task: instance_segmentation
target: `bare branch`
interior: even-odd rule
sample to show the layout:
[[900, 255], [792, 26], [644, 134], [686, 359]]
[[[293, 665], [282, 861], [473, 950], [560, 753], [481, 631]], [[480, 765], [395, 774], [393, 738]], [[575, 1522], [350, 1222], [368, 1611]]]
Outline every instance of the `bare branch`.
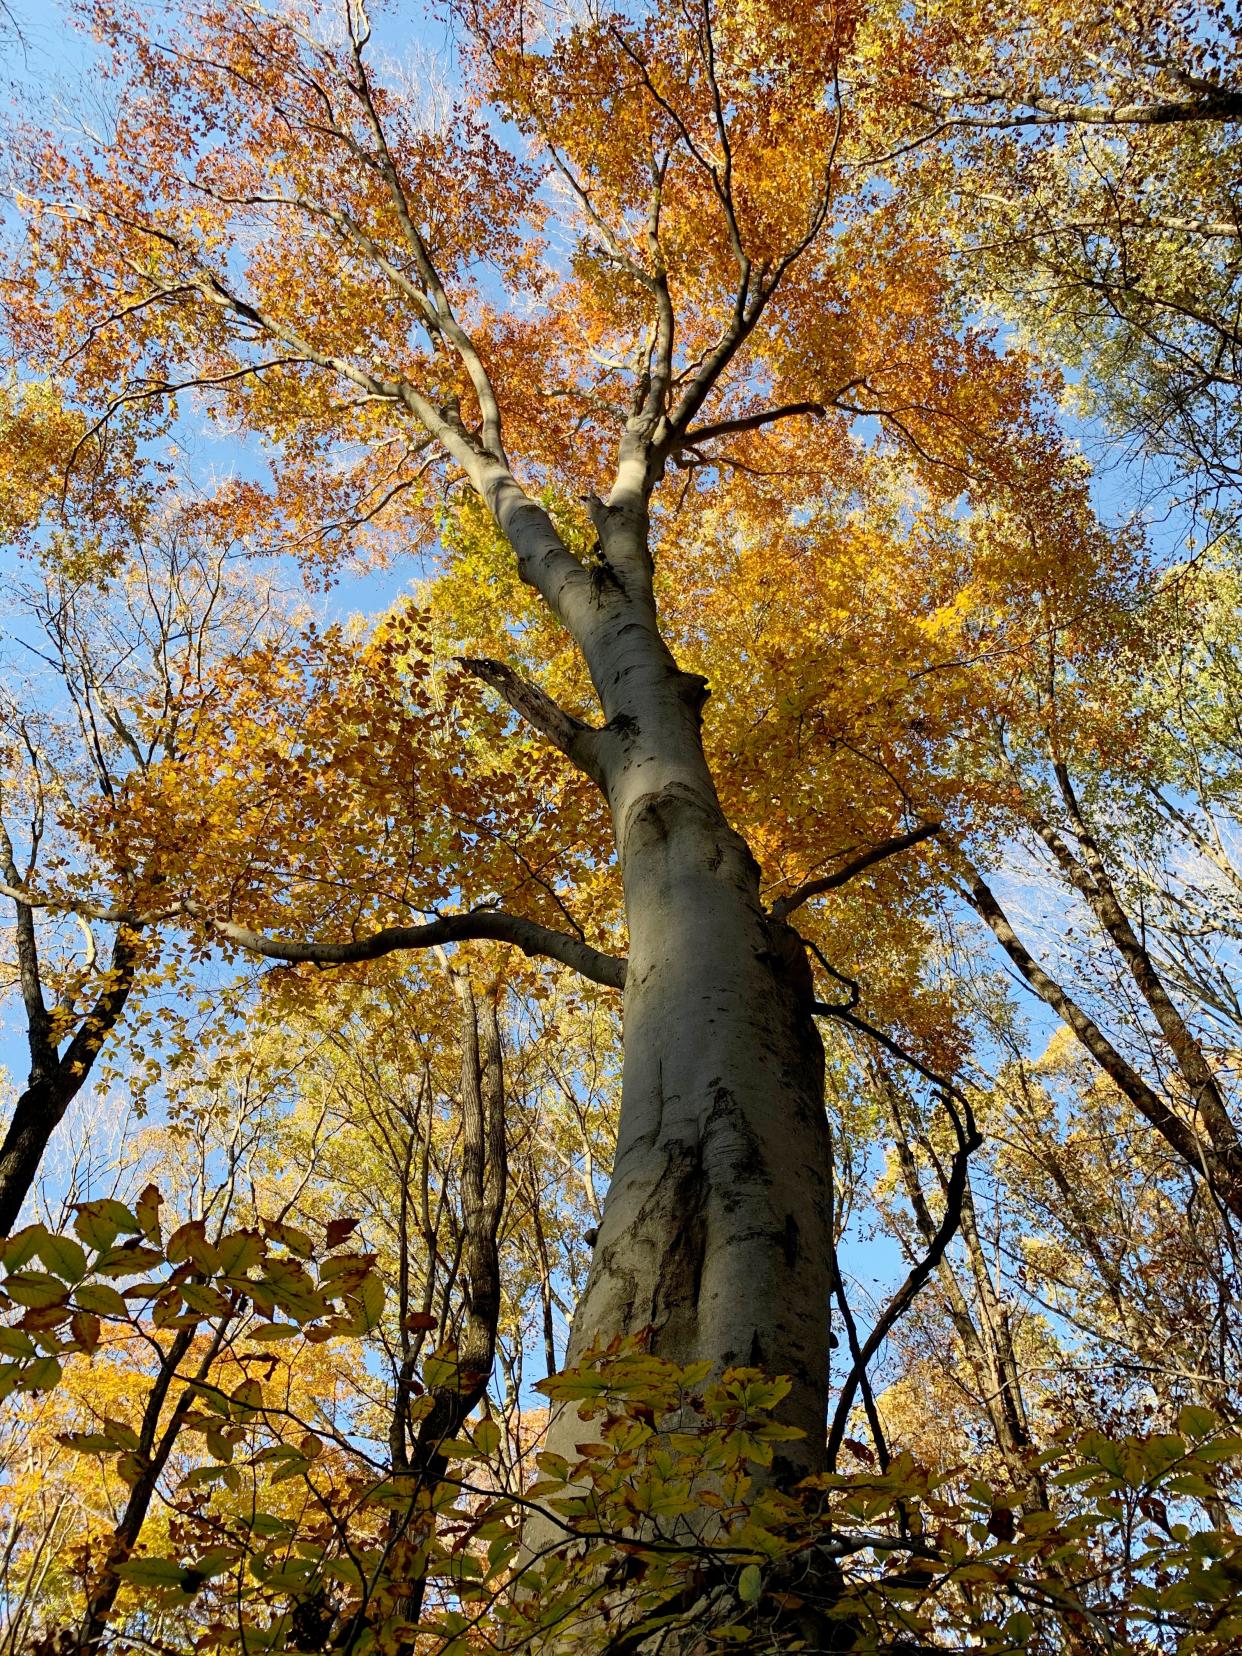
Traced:
[[828, 1466], [835, 1466], [857, 1392], [866, 1382], [866, 1369], [894, 1326], [909, 1308], [941, 1260], [961, 1224], [967, 1195], [969, 1156], [983, 1144], [967, 1097], [951, 1082], [937, 1075], [901, 1045], [847, 1008], [816, 1006], [816, 1012], [830, 1016], [872, 1039], [928, 1079], [939, 1090], [940, 1100], [950, 1117], [957, 1142], [945, 1188], [945, 1213], [922, 1258], [918, 1260], [880, 1314], [865, 1343], [855, 1351], [853, 1365], [843, 1384], [830, 1429], [826, 1455]]
[[771, 912], [774, 919], [784, 920], [811, 898], [844, 885], [869, 868], [938, 834], [944, 826], [938, 821], [924, 823], [904, 834], [890, 838], [868, 849], [831, 874], [805, 882], [773, 905]]

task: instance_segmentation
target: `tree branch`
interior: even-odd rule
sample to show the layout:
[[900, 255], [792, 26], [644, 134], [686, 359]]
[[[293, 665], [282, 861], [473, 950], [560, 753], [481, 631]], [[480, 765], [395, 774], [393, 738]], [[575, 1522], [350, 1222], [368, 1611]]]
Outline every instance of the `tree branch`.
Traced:
[[779, 420], [805, 415], [820, 418], [825, 417], [828, 405], [818, 401], [802, 401], [778, 406], [749, 415], [724, 420], [683, 432], [677, 439], [675, 447], [689, 446], [714, 438], [752, 431]]
[[527, 680], [506, 664], [491, 658], [462, 658], [458, 661], [469, 673], [491, 687], [534, 729], [567, 757], [603, 790], [606, 786], [604, 769], [601, 763], [598, 743], [599, 731], [566, 712], [537, 685]]
[[1190, 1171], [1205, 1178], [1232, 1212], [1242, 1217], [1242, 1183], [1233, 1167], [1137, 1073], [1097, 1025], [1029, 953], [979, 871], [962, 855], [967, 884], [962, 894], [985, 922], [1028, 985], [1071, 1029], [1081, 1045], [1138, 1112], [1155, 1128]]
[[370, 961], [400, 950], [419, 950], [452, 943], [477, 940], [505, 942], [521, 949], [527, 956], [553, 959], [593, 981], [618, 990], [625, 986], [626, 960], [602, 952], [577, 939], [527, 919], [498, 910], [484, 909], [438, 918], [420, 925], [385, 927], [367, 937], [343, 942], [318, 942], [268, 935], [226, 920], [213, 918], [195, 905], [186, 904], [186, 912], [205, 921], [219, 937], [253, 954], [292, 963], [307, 962], [326, 966]]
[[845, 1008], [816, 1005], [816, 1012], [830, 1016], [874, 1040], [899, 1059], [914, 1068], [940, 1090], [940, 1100], [950, 1117], [957, 1142], [945, 1188], [945, 1211], [940, 1224], [921, 1259], [917, 1261], [881, 1313], [865, 1343], [855, 1351], [853, 1363], [840, 1392], [828, 1438], [826, 1457], [828, 1466], [835, 1466], [858, 1389], [865, 1384], [867, 1367], [894, 1326], [906, 1312], [944, 1256], [961, 1223], [967, 1190], [969, 1156], [983, 1143], [967, 1098], [954, 1084], [937, 1075], [894, 1040]]
[[870, 848], [831, 874], [805, 882], [772, 906], [771, 913], [775, 920], [785, 920], [812, 897], [843, 886], [870, 867], [904, 851], [940, 832], [943, 825], [938, 821], [924, 823], [904, 834], [890, 838]]
[[[1242, 91], [1220, 88], [1194, 99], [1145, 103], [1089, 106], [1076, 104], [1069, 100], [1036, 96], [1013, 96], [997, 93], [966, 100], [982, 103], [1008, 103], [1031, 112], [1006, 115], [944, 116], [944, 126], [1002, 129], [1060, 124], [1115, 125], [1159, 125], [1204, 122], [1230, 123], [1242, 120]], [[928, 105], [918, 105], [930, 114], [942, 114], [941, 110]]]
[[[157, 912], [145, 914], [84, 899], [34, 894], [0, 883], [0, 893], [31, 906], [116, 922], [137, 931], [180, 918], [197, 920], [228, 942], [257, 955], [282, 961], [335, 965], [368, 961], [402, 949], [422, 949], [455, 942], [485, 940], [511, 943], [529, 956], [550, 958], [607, 987], [622, 989], [625, 981], [626, 960], [599, 951], [578, 939], [530, 920], [495, 909], [478, 909], [417, 925], [385, 927], [367, 937], [336, 943], [275, 937], [214, 916], [206, 906], [186, 899]], [[122, 964], [114, 957], [114, 969]]]

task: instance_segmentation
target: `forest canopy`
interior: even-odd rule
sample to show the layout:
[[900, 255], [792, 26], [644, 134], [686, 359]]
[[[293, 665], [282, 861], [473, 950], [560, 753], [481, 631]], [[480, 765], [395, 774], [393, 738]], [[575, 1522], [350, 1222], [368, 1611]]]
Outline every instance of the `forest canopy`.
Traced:
[[0, 1653], [708, 1656], [721, 1652], [1228, 1653], [1242, 1647], [1242, 542], [1241, 538], [1242, 20], [1229, 1], [633, 0], [72, 1], [55, 17], [3, 7], [8, 56], [0, 281], [0, 886], [6, 1092], [0, 1123]]

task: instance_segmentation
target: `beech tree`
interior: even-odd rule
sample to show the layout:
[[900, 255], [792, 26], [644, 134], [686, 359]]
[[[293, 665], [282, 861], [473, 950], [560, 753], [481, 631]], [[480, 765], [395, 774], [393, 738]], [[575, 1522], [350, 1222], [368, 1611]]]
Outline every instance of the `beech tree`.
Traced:
[[[626, 1074], [617, 1160], [570, 1359], [601, 1335], [656, 1328], [655, 1350], [680, 1361], [751, 1362], [795, 1377], [790, 1410], [811, 1468], [827, 1395], [831, 1181], [813, 969], [792, 917], [843, 874], [814, 875], [832, 847], [809, 851], [807, 875], [772, 900], [753, 852], [724, 813], [701, 739], [708, 681], [678, 662], [661, 627], [656, 554], [665, 531], [671, 475], [683, 469], [698, 501], [796, 446], [798, 470], [771, 493], [794, 514], [823, 475], [849, 467], [849, 423], [870, 415], [915, 470], [928, 501], [977, 498], [977, 521], [1021, 507], [1044, 566], [1099, 561], [1068, 458], [1045, 422], [1021, 361], [960, 330], [953, 293], [926, 266], [898, 300], [888, 251], [901, 208], [872, 198], [872, 177], [849, 134], [864, 123], [842, 84], [842, 65], [875, 45], [858, 18], [827, 13], [812, 28], [723, 10], [629, 24], [612, 17], [565, 30], [500, 6], [463, 12], [472, 84], [524, 132], [523, 154], [507, 153], [467, 104], [438, 132], [377, 79], [366, 12], [348, 7], [341, 39], [320, 38], [312, 23], [248, 8], [188, 13], [158, 42], [120, 8], [96, 15], [127, 93], [112, 143], [74, 156], [32, 145], [31, 270], [74, 272], [54, 307], [15, 277], [14, 306], [67, 344], [78, 338], [77, 394], [114, 387], [105, 412], [198, 386], [280, 445], [278, 510], [322, 551], [327, 496], [350, 522], [408, 495], [410, 531], [434, 471], [478, 495], [526, 583], [570, 638], [587, 677], [568, 708], [499, 658], [464, 663], [605, 795], [625, 903], [625, 962], [494, 907], [348, 940], [270, 937], [236, 913], [208, 915], [218, 933], [267, 956], [325, 962], [482, 935], [547, 952], [626, 992]], [[591, 532], [575, 547], [536, 490], [582, 490]], [[904, 851], [929, 829], [902, 800], [889, 805], [876, 853]], [[564, 213], [579, 242], [564, 270], [548, 269], [538, 239]], [[529, 322], [489, 292], [484, 260], [509, 290], [529, 289], [540, 310]], [[778, 154], [768, 134], [778, 73], [782, 130]]]
[[[333, 443], [395, 431], [394, 470], [368, 499], [412, 488], [430, 456], [483, 500], [518, 568], [577, 646], [597, 703], [596, 720], [579, 717], [495, 660], [469, 666], [605, 794], [626, 903], [625, 966], [567, 937], [558, 948], [605, 982], [626, 984], [626, 1073], [616, 1162], [570, 1358], [599, 1336], [655, 1327], [655, 1350], [679, 1361], [752, 1362], [795, 1377], [789, 1418], [808, 1433], [793, 1452], [810, 1471], [827, 1403], [831, 1175], [812, 971], [789, 918], [817, 887], [794, 888], [775, 911], [762, 901], [759, 864], [724, 814], [703, 752], [701, 721], [708, 685], [677, 663], [659, 629], [652, 536], [657, 491], [671, 467], [703, 464], [729, 440], [819, 419], [826, 434], [805, 439], [828, 461], [852, 415], [918, 401], [920, 376], [942, 403], [973, 395], [975, 371], [1014, 407], [1015, 438], [1056, 468], [1014, 371], [985, 348], [957, 342], [952, 312], [916, 296], [936, 345], [951, 354], [947, 375], [925, 347], [895, 364], [864, 311], [846, 305], [839, 338], [820, 336], [843, 280], [841, 235], [884, 234], [839, 169], [846, 106], [828, 99], [850, 23], [830, 15], [810, 29], [721, 15], [586, 26], [531, 48], [526, 17], [503, 8], [466, 15], [477, 82], [532, 135], [532, 162], [509, 158], [468, 108], [432, 134], [374, 78], [366, 13], [351, 6], [341, 44], [321, 44], [308, 25], [248, 8], [187, 15], [166, 48], [123, 12], [99, 15], [133, 97], [107, 150], [73, 159], [43, 151], [35, 262], [81, 274], [94, 346], [84, 354], [80, 385], [123, 384], [112, 405], [214, 383], [251, 422], [273, 418], [309, 488], [329, 420]], [[535, 155], [562, 184], [586, 228], [543, 332], [495, 310], [475, 272], [487, 259], [510, 285], [537, 277], [529, 209]], [[280, 957], [327, 960], [470, 935], [526, 937], [525, 918], [492, 911], [354, 943], [237, 939]], [[546, 411], [564, 402], [583, 429], [559, 484], [603, 482], [586, 502], [595, 543], [579, 557], [530, 487], [562, 438]], [[586, 379], [562, 333], [574, 305], [589, 306], [611, 367]], [[778, 59], [783, 81], [781, 167], [769, 169], [767, 76]], [[616, 122], [599, 123], [600, 89], [616, 87], [636, 128], [622, 146]], [[72, 301], [55, 309], [57, 331], [87, 320]], [[974, 457], [956, 426], [951, 476]], [[202, 145], [194, 135], [204, 118], [224, 142]], [[553, 384], [531, 383], [542, 356]]]
[[[211, 1209], [205, 1172], [166, 1239], [149, 1191], [16, 1232], [4, 1248], [6, 1389], [42, 1397], [114, 1327], [151, 1349], [142, 1419], [85, 1434], [130, 1494], [72, 1604], [74, 1649], [100, 1649], [128, 1617], [125, 1583], [163, 1593], [157, 1638], [309, 1649], [475, 1650], [484, 1641], [632, 1653], [707, 1625], [809, 1648], [1113, 1648], [1140, 1611], [1158, 1648], [1228, 1649], [1237, 1453], [1230, 1272], [1242, 1187], [1232, 1056], [1171, 865], [1206, 857], [1228, 883], [1236, 639], [1221, 615], [1222, 569], [1153, 558], [1139, 526], [1100, 522], [1088, 467], [1060, 429], [1055, 370], [980, 320], [961, 246], [986, 228], [969, 204], [1009, 185], [1008, 132], [1121, 124], [1181, 131], [1223, 130], [1237, 113], [1221, 74], [1160, 68], [1124, 106], [1117, 88], [1143, 72], [1137, 25], [1100, 69], [1060, 30], [1019, 85], [1008, 15], [737, 1], [610, 12], [457, 0], [452, 91], [429, 94], [394, 57], [397, 20], [365, 8], [185, 3], [159, 16], [103, 0], [87, 10], [113, 93], [111, 122], [72, 142], [26, 125], [14, 142], [23, 238], [3, 276], [11, 347], [54, 402], [30, 457], [9, 443], [11, 522], [56, 589], [34, 603], [78, 738], [51, 791], [34, 722], [15, 699], [6, 785], [32, 822], [1, 845], [34, 1069], [0, 1156], [0, 1225], [12, 1227], [68, 1104], [107, 1040], [127, 1039], [167, 1088], [208, 1042], [151, 1010], [162, 978], [192, 999], [208, 959], [263, 967], [214, 1024], [214, 1039], [287, 1044], [300, 1102], [292, 1119], [255, 1130], [279, 1170]], [[1154, 1378], [1147, 1424], [1030, 1376], [1073, 1367], [1061, 1318], [1154, 1377], [1159, 1350], [1134, 1320], [1135, 1286], [1182, 1263], [1182, 1301], [1219, 1336], [1209, 1364], [1162, 1293], [1159, 1316], [1186, 1374]], [[291, 555], [329, 584], [356, 555], [400, 561], [422, 584], [373, 621], [320, 624], [272, 604], [257, 555]], [[907, 1257], [894, 1294], [862, 1320], [839, 1247], [879, 1143], [893, 1146], [880, 1206]], [[1026, 927], [1000, 884], [1016, 844], [1043, 849], [1063, 913], [1088, 920], [1078, 983]], [[350, 1382], [383, 1432], [304, 1442], [289, 1399], [336, 1373], [333, 1341], [370, 1343]], [[248, 445], [246, 474], [186, 504], [157, 448], [193, 417]], [[496, 1426], [488, 1375], [516, 1398], [534, 1317], [552, 1416], [536, 1479], [520, 1403]], [[990, 948], [1069, 1030], [1033, 1057], [1006, 993], [966, 958]], [[85, 1011], [100, 963], [45, 965], [59, 923], [115, 928], [114, 961]], [[282, 1406], [251, 1384], [263, 1345], [306, 1338]], [[1141, 1146], [1125, 1178], [1074, 1137], [1078, 1122]], [[160, 1557], [142, 1554], [157, 1486], [177, 1513]], [[170, 1473], [187, 1419], [207, 1445], [176, 1494]], [[620, 1016], [621, 1076], [614, 1146], [607, 1044]], [[292, 1056], [326, 1039], [345, 1084]], [[1201, 1548], [1165, 1498], [1194, 1502], [1212, 1543]], [[514, 1105], [515, 1076], [535, 1074], [541, 1114]], [[1019, 41], [1063, 19], [1053, 5], [1020, 18]], [[890, 1386], [876, 1380], [891, 1340], [909, 1361]], [[967, 1416], [919, 1405], [919, 1375]], [[357, 1207], [371, 1251], [340, 1253]], [[197, 536], [188, 564], [166, 532], [184, 520]], [[234, 1453], [259, 1493], [238, 1513]], [[1038, 1288], [1011, 1259], [1048, 1261]]]

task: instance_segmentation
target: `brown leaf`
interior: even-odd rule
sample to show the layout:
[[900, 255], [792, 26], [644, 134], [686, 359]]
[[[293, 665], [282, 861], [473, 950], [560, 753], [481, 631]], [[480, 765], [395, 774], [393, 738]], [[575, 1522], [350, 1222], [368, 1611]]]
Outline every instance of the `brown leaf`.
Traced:
[[325, 1228], [326, 1244], [329, 1250], [341, 1245], [357, 1228], [360, 1222], [357, 1218], [339, 1218], [328, 1222]]

